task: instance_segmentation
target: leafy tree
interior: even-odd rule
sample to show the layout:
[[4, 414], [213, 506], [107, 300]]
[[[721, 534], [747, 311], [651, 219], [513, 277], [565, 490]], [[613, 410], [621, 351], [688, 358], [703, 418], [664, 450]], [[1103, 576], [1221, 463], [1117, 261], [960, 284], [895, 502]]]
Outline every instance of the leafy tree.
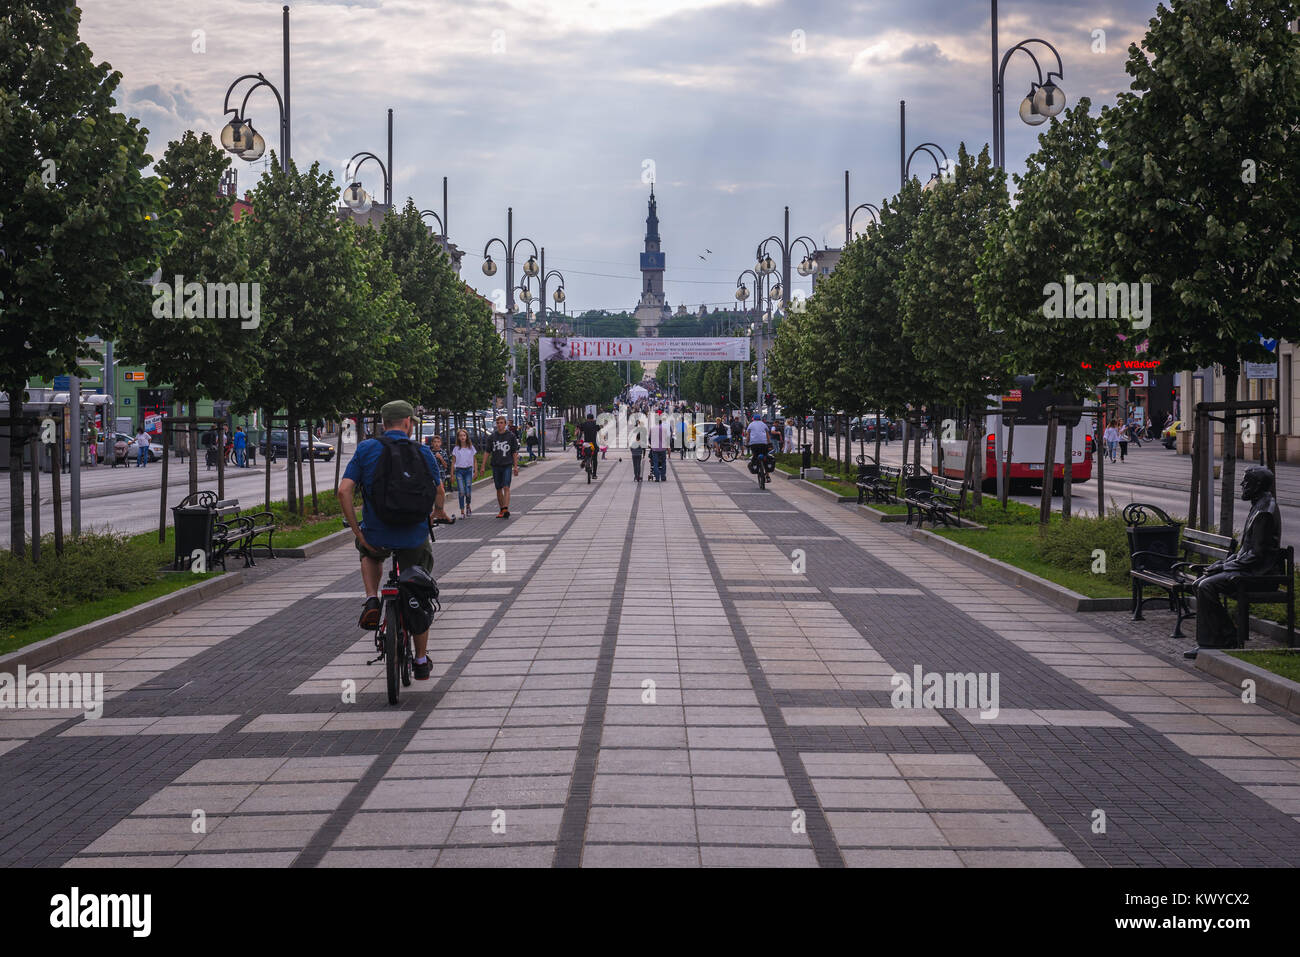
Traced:
[[[154, 382], [171, 384], [175, 401], [189, 404], [192, 417], [199, 397], [222, 398], [241, 404], [257, 374], [262, 327], [257, 314], [245, 321], [237, 305], [253, 306], [250, 285], [264, 280], [259, 263], [251, 267], [231, 210], [233, 198], [221, 195], [218, 187], [230, 161], [205, 132], [200, 138], [188, 130], [179, 141], [172, 141], [155, 168], [167, 183], [162, 205], [165, 223], [174, 229], [175, 241], [162, 259], [160, 283], [151, 308], [133, 315], [131, 321], [123, 324], [116, 343], [125, 362], [147, 364]], [[227, 285], [222, 295], [175, 298], [174, 284], [178, 275], [183, 287], [191, 283]], [[188, 490], [197, 492], [198, 478], [192, 433]]]
[[[92, 334], [114, 337], [123, 321], [148, 312], [151, 297], [142, 282], [153, 272], [172, 232], [157, 219], [163, 192], [162, 180], [140, 174], [150, 163], [146, 131], [114, 109], [114, 94], [122, 76], [105, 63], [93, 63], [91, 49], [79, 39], [80, 9], [62, 0], [18, 0], [7, 3], [0, 24], [0, 277], [0, 314], [5, 334], [0, 337], [0, 389], [7, 393], [11, 414], [19, 415], [29, 379], [71, 372], [89, 354], [82, 343]], [[25, 554], [21, 444], [11, 443], [10, 477], [11, 547], [18, 557]]]
[[[991, 165], [987, 146], [976, 160], [961, 143], [952, 181], [937, 180], [923, 204], [903, 257], [903, 269], [897, 280], [903, 334], [910, 339], [915, 357], [928, 364], [938, 395], [969, 412], [985, 408], [987, 395], [1000, 391], [1012, 379], [1000, 337], [993, 335], [975, 306], [974, 283], [989, 226], [1008, 206], [1004, 174]], [[983, 451], [973, 449], [966, 459], [969, 474], [975, 455]]]
[[[331, 174], [322, 173], [317, 162], [305, 173], [292, 164], [287, 173], [274, 163], [252, 194], [253, 211], [240, 219], [240, 227], [247, 230], [251, 258], [266, 263], [267, 281], [262, 295], [263, 355], [260, 381], [251, 389], [245, 404], [271, 410], [286, 408], [290, 422], [297, 424], [304, 414], [320, 414], [359, 399], [383, 373], [387, 344], [386, 303], [373, 300], [367, 257], [351, 221], [339, 222], [336, 213], [338, 191]], [[289, 470], [288, 496], [291, 509], [297, 507], [293, 468]]]
[[1037, 385], [1083, 398], [1094, 393], [1098, 382], [1106, 377], [1106, 367], [1132, 355], [1133, 324], [1128, 318], [1095, 316], [1097, 302], [1091, 302], [1093, 316], [1072, 317], [1045, 306], [1046, 284], [1065, 284], [1068, 275], [1083, 283], [1106, 283], [1101, 222], [1091, 198], [1098, 195], [1098, 177], [1106, 175], [1101, 165], [1100, 129], [1090, 113], [1090, 102], [1086, 97], [1040, 135], [1038, 151], [1028, 157], [1025, 175], [1016, 175], [1017, 205], [1005, 209], [989, 230], [975, 280], [976, 304], [989, 328], [1003, 331], [999, 338], [1016, 373], [1037, 375]]
[[400, 280], [402, 297], [414, 306], [425, 339], [406, 354], [406, 337], [398, 337], [402, 365], [420, 365], [427, 373], [427, 379], [410, 395], [427, 408], [458, 408], [448, 401], [465, 387], [460, 380], [469, 369], [455, 359], [460, 347], [458, 326], [463, 310], [461, 284], [444, 251], [421, 218], [413, 201], [409, 200], [400, 214], [387, 216], [382, 225], [383, 248]]
[[[1295, 0], [1178, 0], [1169, 7], [1160, 5], [1141, 46], [1131, 45], [1127, 66], [1132, 92], [1121, 93], [1114, 108], [1103, 111], [1101, 125], [1111, 169], [1103, 179], [1112, 275], [1152, 285], [1150, 351], [1173, 368], [1224, 367], [1227, 395], [1236, 398], [1240, 359], [1264, 359], [1258, 336], [1300, 337], [1300, 310], [1296, 309], [1297, 270], [1293, 238], [1300, 230], [1300, 137], [1295, 134], [1300, 108], [1300, 38], [1286, 28], [1300, 13]], [[1220, 532], [1232, 528], [1235, 473], [1236, 416], [1226, 413]]]
[[[438, 333], [446, 333], [441, 321], [449, 311], [454, 317], [456, 305], [432, 291], [418, 259], [399, 254], [397, 258], [389, 258], [390, 222], [403, 216], [387, 216], [382, 234], [368, 224], [354, 229], [362, 256], [372, 322], [383, 331], [372, 344], [376, 353], [374, 378], [366, 382], [351, 404], [345, 396], [320, 397], [327, 408], [309, 414], [336, 416], [346, 408], [376, 409], [392, 399], [403, 399], [428, 408], [437, 408], [435, 385], [441, 348]], [[414, 213], [414, 205], [408, 201], [407, 211]], [[398, 251], [404, 248], [400, 242], [393, 241]]]
[[452, 378], [444, 401], [447, 407], [456, 410], [470, 410], [484, 407], [495, 396], [504, 393], [504, 380], [508, 364], [508, 352], [503, 339], [496, 329], [492, 305], [463, 283], [459, 288], [459, 316], [454, 354], [449, 363], [457, 369], [458, 374]]

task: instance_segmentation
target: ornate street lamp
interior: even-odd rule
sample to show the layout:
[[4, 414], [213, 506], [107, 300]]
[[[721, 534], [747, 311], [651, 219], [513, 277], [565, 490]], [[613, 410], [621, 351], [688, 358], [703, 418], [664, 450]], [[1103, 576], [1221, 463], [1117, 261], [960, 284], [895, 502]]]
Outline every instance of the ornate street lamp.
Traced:
[[535, 276], [539, 270], [536, 263], [537, 245], [530, 239], [523, 237], [516, 241], [513, 236], [513, 211], [511, 206], [507, 214], [507, 238], [503, 240], [499, 238], [490, 239], [485, 245], [483, 254], [484, 260], [482, 271], [486, 276], [494, 276], [499, 268], [489, 253], [494, 244], [501, 245], [506, 257], [506, 273], [507, 309], [506, 334], [510, 368], [507, 378], [507, 402], [510, 416], [513, 420], [515, 413], [514, 379], [516, 374], [516, 363], [513, 350], [513, 318], [515, 309], [514, 294], [515, 290], [514, 271], [517, 248], [525, 243], [532, 247], [533, 254], [524, 268], [526, 276]]
[[[1038, 38], [1026, 39], [1009, 48], [998, 62], [998, 19], [997, 0], [991, 0], [992, 12], [993, 123], [994, 165], [1000, 169], [1005, 169], [1005, 74], [1009, 61], [1016, 52], [1023, 52], [1034, 63], [1038, 82], [1031, 82], [1029, 90], [1019, 106], [1019, 116], [1027, 125], [1037, 126], [1060, 114], [1066, 106], [1066, 96], [1055, 80], [1063, 79], [1063, 63], [1058, 50], [1048, 41]], [[1045, 48], [1055, 57], [1057, 69], [1046, 73], [1031, 47]]]

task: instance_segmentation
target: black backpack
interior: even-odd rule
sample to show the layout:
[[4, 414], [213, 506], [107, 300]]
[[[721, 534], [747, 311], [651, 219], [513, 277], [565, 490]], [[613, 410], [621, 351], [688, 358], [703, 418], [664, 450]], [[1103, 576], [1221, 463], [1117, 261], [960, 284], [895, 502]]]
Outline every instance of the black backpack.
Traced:
[[436, 503], [436, 485], [431, 471], [418, 446], [410, 441], [397, 441], [385, 435], [377, 439], [383, 446], [376, 468], [367, 503], [379, 520], [388, 526], [406, 526], [426, 523]]

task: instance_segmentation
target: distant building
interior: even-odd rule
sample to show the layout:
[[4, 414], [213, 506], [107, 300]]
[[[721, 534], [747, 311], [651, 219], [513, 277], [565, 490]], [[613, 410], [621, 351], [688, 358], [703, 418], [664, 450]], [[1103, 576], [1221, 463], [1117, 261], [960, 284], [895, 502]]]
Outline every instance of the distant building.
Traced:
[[843, 248], [825, 248], [815, 252], [815, 269], [812, 275], [813, 294], [816, 292], [819, 281], [830, 275], [837, 266], [843, 252]]

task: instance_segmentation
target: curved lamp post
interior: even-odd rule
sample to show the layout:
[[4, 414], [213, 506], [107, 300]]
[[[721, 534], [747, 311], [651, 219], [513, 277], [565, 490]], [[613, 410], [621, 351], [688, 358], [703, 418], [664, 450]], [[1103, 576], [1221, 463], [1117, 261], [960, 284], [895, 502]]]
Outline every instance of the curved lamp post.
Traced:
[[881, 212], [879, 208], [870, 203], [864, 203], [850, 209], [850, 189], [849, 184], [850, 178], [848, 169], [844, 175], [845, 192], [844, 190], [846, 233], [845, 241], [846, 245], [853, 240], [852, 223], [858, 211], [868, 210], [879, 224]]
[[[525, 303], [531, 302], [532, 294], [527, 284], [530, 278], [537, 278], [539, 285], [537, 321], [540, 330], [545, 327], [547, 288], [551, 280], [558, 280], [558, 286], [552, 291], [552, 299], [558, 308], [566, 301], [565, 278], [558, 269], [545, 270], [545, 247], [541, 247], [539, 260], [536, 271], [527, 277], [521, 289], [521, 297]], [[545, 457], [545, 399], [541, 411], [541, 424], [539, 435], [541, 454]], [[539, 355], [540, 381], [540, 391], [543, 395], [546, 391], [546, 358]], [[529, 358], [527, 390], [532, 395], [532, 364]], [[529, 346], [526, 346], [526, 355], [530, 355], [529, 349], [531, 342], [531, 323], [526, 331]]]
[[362, 186], [359, 179], [360, 168], [367, 162], [373, 160], [380, 168], [383, 175], [384, 187], [384, 205], [392, 209], [392, 175], [393, 169], [392, 150], [393, 111], [390, 107], [387, 112], [388, 161], [386, 165], [374, 152], [364, 151], [356, 153], [349, 159], [344, 171], [344, 178], [349, 184], [343, 191], [342, 198], [345, 205], [358, 214], [363, 214], [369, 211], [373, 203], [373, 197]]
[[[1038, 82], [1031, 82], [1029, 91], [1021, 102], [1019, 113], [1021, 120], [1030, 126], [1037, 126], [1060, 114], [1066, 105], [1066, 96], [1055, 80], [1063, 79], [1063, 63], [1058, 50], [1049, 42], [1040, 38], [1025, 39], [1008, 49], [999, 62], [998, 53], [998, 25], [997, 0], [992, 0], [993, 129], [994, 163], [997, 168], [1005, 170], [1005, 73], [1010, 60], [1016, 52], [1024, 52], [1034, 64]], [[1057, 70], [1044, 72], [1042, 65], [1032, 49], [1034, 46], [1046, 48], [1055, 58]]]
[[[907, 158], [904, 168], [904, 184], [910, 176], [910, 167], [912, 160], [918, 152], [924, 152], [935, 163], [936, 171], [924, 185], [922, 189], [930, 189], [939, 181], [944, 173], [949, 167], [950, 161], [945, 151], [935, 143], [923, 143], [911, 151]], [[942, 162], [938, 157], [943, 156]], [[939, 156], [935, 155], [937, 149]]]
[[498, 266], [489, 253], [494, 243], [501, 246], [506, 258], [506, 279], [507, 301], [506, 340], [510, 364], [507, 380], [507, 392], [508, 418], [512, 420], [516, 415], [514, 397], [514, 380], [516, 373], [516, 361], [513, 351], [515, 298], [514, 270], [517, 248], [526, 242], [534, 252], [521, 267], [526, 277], [538, 276], [540, 268], [537, 261], [538, 246], [530, 239], [523, 237], [516, 241], [513, 236], [513, 211], [511, 206], [507, 214], [507, 238], [503, 240], [499, 238], [490, 239], [485, 245], [483, 253], [484, 261], [482, 267], [483, 274], [490, 277], [497, 273]]
[[[260, 158], [265, 152], [265, 140], [253, 127], [247, 115], [247, 105], [252, 93], [263, 85], [271, 90], [277, 101], [280, 117], [280, 162], [282, 170], [288, 171], [290, 146], [290, 55], [289, 6], [285, 4], [282, 8], [283, 87], [283, 94], [261, 73], [243, 75], [236, 79], [227, 90], [223, 105], [223, 115], [234, 114], [232, 118], [222, 130], [219, 137], [222, 147], [234, 155], [251, 162]], [[240, 84], [249, 80], [254, 81], [246, 92], [238, 110], [230, 106], [231, 95]]]
[[[241, 75], [228, 88], [223, 105], [223, 114], [233, 114], [231, 119], [222, 130], [219, 137], [223, 149], [251, 163], [264, 155], [266, 148], [265, 139], [254, 127], [247, 113], [248, 102], [253, 92], [262, 87], [268, 88], [276, 98], [280, 120], [280, 161], [282, 170], [287, 171], [288, 155], [288, 113], [285, 101], [280, 92], [262, 73]], [[231, 96], [240, 84], [252, 80], [238, 108], [230, 107]]]

